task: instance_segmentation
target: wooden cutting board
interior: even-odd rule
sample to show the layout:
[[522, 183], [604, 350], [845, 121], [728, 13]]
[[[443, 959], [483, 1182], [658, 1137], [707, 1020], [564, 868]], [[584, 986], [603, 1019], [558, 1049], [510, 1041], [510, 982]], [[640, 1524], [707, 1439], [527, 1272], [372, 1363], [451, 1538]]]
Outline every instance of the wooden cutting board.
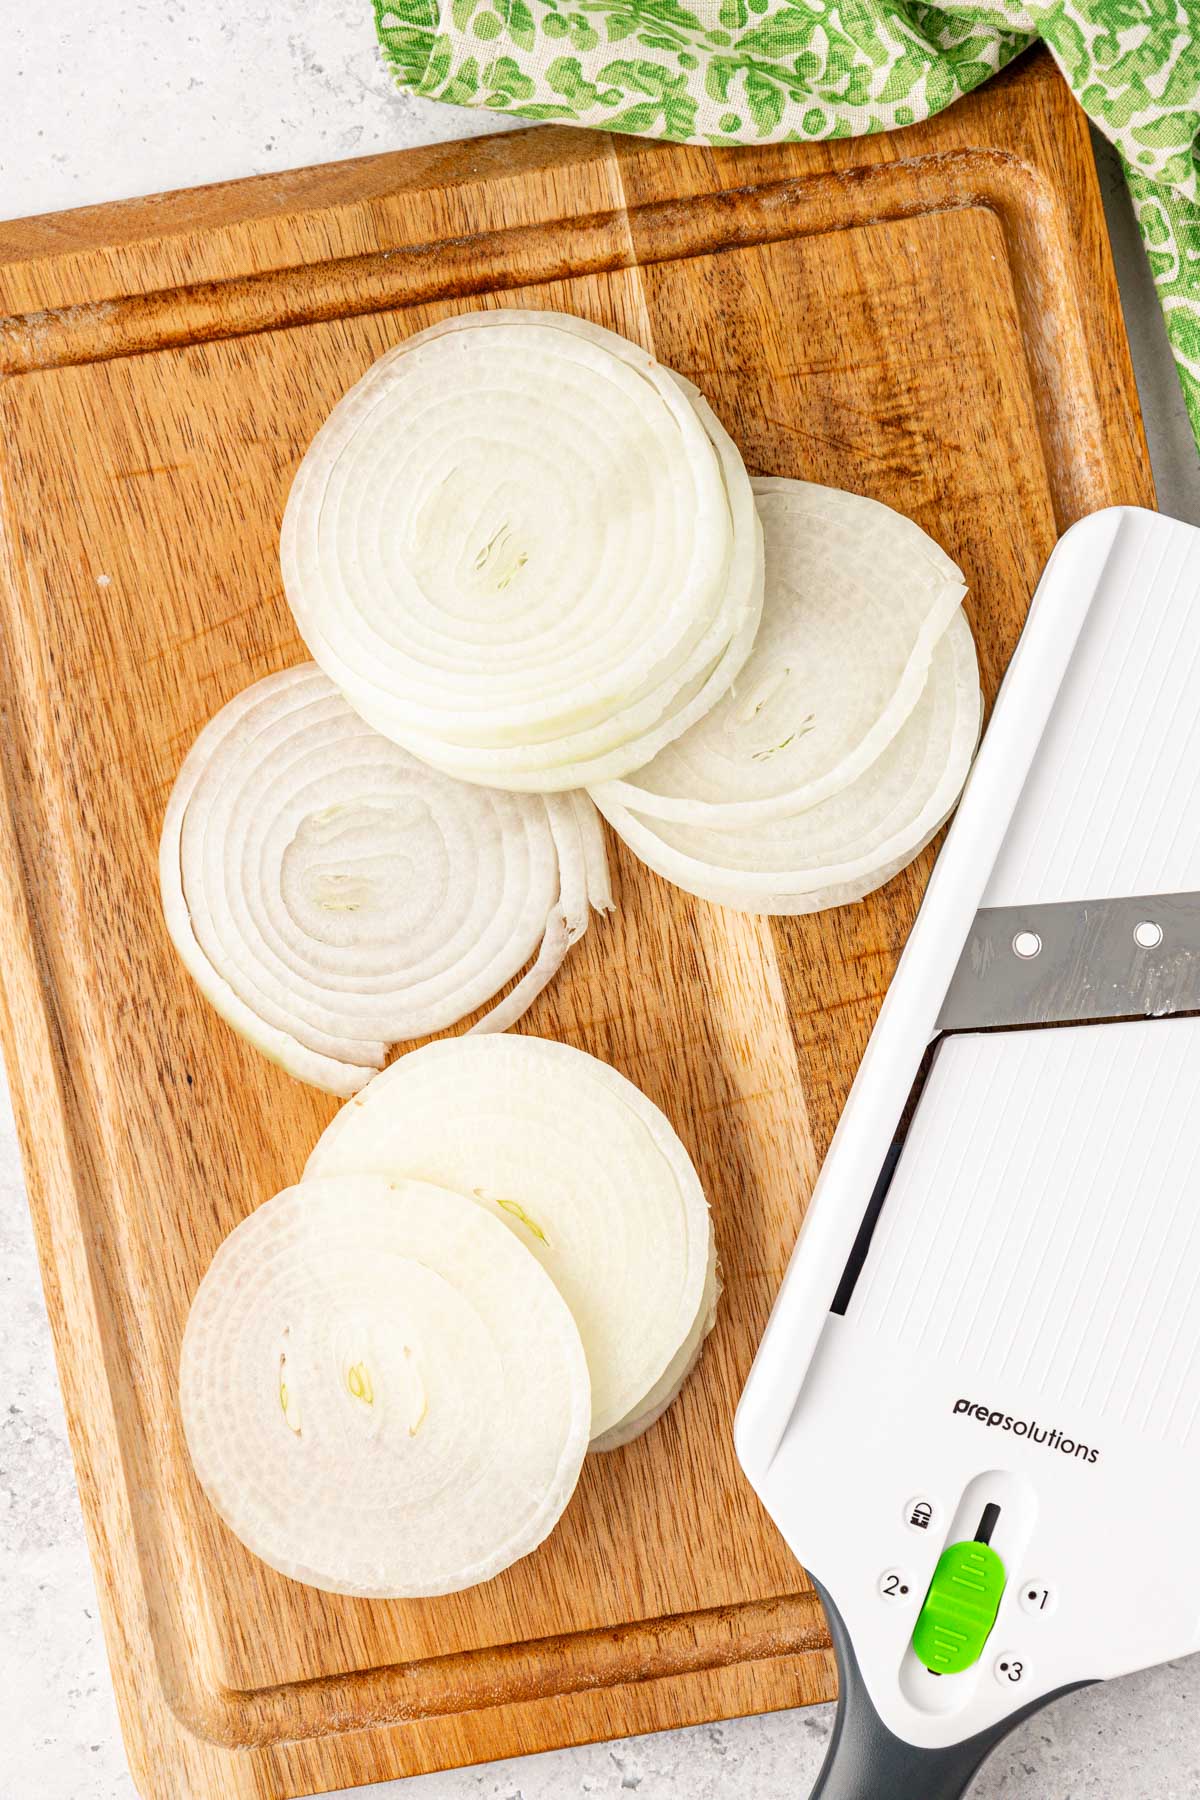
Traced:
[[482, 1589], [426, 1603], [362, 1603], [317, 1594], [265, 1570], [216, 1521], [191, 1477], [175, 1404], [175, 1366], [188, 1300], [221, 1237], [255, 1204], [295, 1177], [334, 1103], [291, 1082], [229, 1033], [183, 976], [159, 921], [154, 856], [163, 805], [183, 753], [205, 720], [241, 687], [303, 654], [281, 592], [275, 540], [297, 457], [335, 400], [383, 349], [446, 312], [476, 304], [562, 307], [626, 331], [699, 384], [758, 471], [806, 477], [870, 493], [914, 516], [963, 564], [990, 699], [1055, 536], [1083, 513], [1154, 498], [1085, 124], [1046, 60], [1032, 59], [931, 124], [859, 142], [718, 152], [546, 128], [0, 227], [0, 921], [6, 1004], [4, 1040], [112, 1668], [134, 1777], [146, 1800], [285, 1796], [579, 1741], [830, 1698], [835, 1676], [815, 1596], [735, 1467], [731, 1415], [836, 1117], [917, 903], [933, 852], [865, 904], [811, 920], [768, 922], [696, 903], [618, 855], [619, 913], [590, 933], [525, 1023], [610, 1059], [664, 1106], [693, 1151], [714, 1204], [727, 1286], [719, 1326], [681, 1402], [641, 1443], [590, 1463], [562, 1526], [539, 1552]]

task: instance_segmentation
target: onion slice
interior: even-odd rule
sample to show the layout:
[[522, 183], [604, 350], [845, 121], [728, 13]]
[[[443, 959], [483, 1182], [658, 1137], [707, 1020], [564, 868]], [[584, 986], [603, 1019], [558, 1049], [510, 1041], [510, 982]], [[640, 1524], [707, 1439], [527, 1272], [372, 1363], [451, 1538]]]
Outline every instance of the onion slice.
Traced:
[[588, 1449], [593, 1452], [605, 1452], [624, 1447], [642, 1435], [663, 1416], [677, 1398], [699, 1361], [705, 1339], [715, 1325], [722, 1284], [719, 1262], [713, 1242], [711, 1246], [700, 1307], [692, 1328], [659, 1381], [626, 1417], [593, 1438]]
[[180, 771], [166, 813], [159, 852], [164, 918], [178, 951], [203, 992], [232, 1026], [299, 1078], [343, 1096], [354, 1092], [383, 1064], [390, 1044], [447, 1028], [488, 1003], [523, 969], [521, 980], [473, 1030], [502, 1030], [522, 1014], [587, 927], [590, 906], [611, 907], [602, 826], [586, 795], [518, 796], [466, 785], [429, 768], [364, 723], [314, 664], [270, 676], [233, 699], [202, 732]]
[[733, 688], [694, 726], [628, 779], [607, 784], [595, 797], [641, 815], [702, 826], [738, 826], [800, 812], [849, 786], [873, 764], [911, 712], [924, 690], [933, 653], [967, 591], [960, 569], [916, 523], [870, 498], [799, 481], [762, 477], [751, 483], [765, 535], [767, 596], [757, 641]]
[[762, 548], [748, 478], [737, 450], [696, 391], [619, 335], [562, 313], [501, 310], [450, 318], [402, 342], [374, 365], [331, 412], [300, 465], [285, 510], [280, 555], [288, 598], [309, 650], [365, 719], [427, 762], [470, 781], [522, 791], [559, 791], [629, 773], [692, 723], [727, 689], [750, 651], [762, 603]]
[[898, 732], [872, 764], [846, 788], [802, 812], [728, 828], [684, 824], [644, 817], [598, 794], [601, 809], [628, 846], [656, 872], [692, 894], [742, 910], [771, 914], [804, 914], [860, 899], [893, 877], [928, 843], [953, 809], [967, 775], [979, 734], [982, 707], [974, 645], [966, 618], [959, 609], [933, 654], [924, 692]]
[[678, 1391], [714, 1318], [718, 1290], [711, 1217], [695, 1168], [667, 1118], [641, 1091], [614, 1069], [572, 1046], [528, 1036], [441, 1040], [402, 1057], [342, 1109], [317, 1143], [304, 1178], [359, 1174], [428, 1180], [470, 1194], [534, 1255], [554, 1281], [578, 1323], [591, 1373], [593, 1440], [634, 1421], [644, 1430]]
[[577, 1329], [554, 1285], [532, 1257], [478, 1205], [461, 1195], [420, 1183], [349, 1177], [293, 1186], [258, 1208], [222, 1243], [195, 1297], [184, 1334], [179, 1381], [183, 1426], [196, 1473], [214, 1507], [247, 1549], [284, 1575], [328, 1591], [373, 1599], [448, 1594], [489, 1579], [535, 1548], [555, 1525], [574, 1490], [587, 1444], [590, 1401], [586, 1362]]

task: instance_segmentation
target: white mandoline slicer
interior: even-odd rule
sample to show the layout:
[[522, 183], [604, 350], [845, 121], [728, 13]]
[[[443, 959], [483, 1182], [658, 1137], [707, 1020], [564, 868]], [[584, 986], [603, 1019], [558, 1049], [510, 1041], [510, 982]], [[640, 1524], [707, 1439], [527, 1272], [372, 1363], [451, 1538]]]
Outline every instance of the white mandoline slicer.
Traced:
[[831, 1750], [814, 1794], [825, 1800], [956, 1800], [996, 1741], [1021, 1717], [1066, 1689], [1200, 1649], [1200, 934], [1200, 531], [1147, 512], [1120, 508], [1088, 517], [1061, 540], [1040, 585], [965, 793], [863, 1059], [736, 1418], [737, 1451], [751, 1482], [821, 1591], [838, 1653], [842, 1690]]

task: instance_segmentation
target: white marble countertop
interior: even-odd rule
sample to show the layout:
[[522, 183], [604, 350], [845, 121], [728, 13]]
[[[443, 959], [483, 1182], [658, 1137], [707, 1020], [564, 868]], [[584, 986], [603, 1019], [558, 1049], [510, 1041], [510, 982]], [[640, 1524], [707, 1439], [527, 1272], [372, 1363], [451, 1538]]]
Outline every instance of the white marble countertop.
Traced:
[[[393, 91], [375, 56], [370, 0], [137, 0], [93, 0], [88, 7], [30, 7], [26, 0], [0, 0], [0, 219], [418, 144], [497, 128], [486, 116], [405, 98]], [[0, 1800], [132, 1800], [134, 1792], [121, 1748], [57, 1386], [11, 1115], [0, 1091], [0, 1695]], [[359, 1794], [410, 1800], [556, 1800], [637, 1793], [641, 1800], [796, 1800], [816, 1777], [833, 1711], [818, 1708], [634, 1739], [359, 1790]], [[1002, 1745], [975, 1783], [972, 1800], [1191, 1800], [1200, 1795], [1200, 1657], [1069, 1697], [1034, 1719]], [[1151, 286], [1113, 158], [1101, 153], [1106, 199], [1162, 508], [1200, 524], [1200, 473]], [[1104, 1570], [1107, 1580], [1136, 1579], [1136, 1570]]]

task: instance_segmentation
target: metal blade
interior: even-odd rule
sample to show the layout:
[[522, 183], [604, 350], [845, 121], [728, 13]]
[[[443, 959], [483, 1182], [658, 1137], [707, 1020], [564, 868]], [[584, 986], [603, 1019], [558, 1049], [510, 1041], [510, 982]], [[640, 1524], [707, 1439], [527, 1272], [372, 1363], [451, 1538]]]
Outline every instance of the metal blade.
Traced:
[[982, 909], [978, 912], [942, 1006], [938, 1029], [948, 1031], [1070, 1023], [1200, 1012], [1200, 893], [1174, 894]]

